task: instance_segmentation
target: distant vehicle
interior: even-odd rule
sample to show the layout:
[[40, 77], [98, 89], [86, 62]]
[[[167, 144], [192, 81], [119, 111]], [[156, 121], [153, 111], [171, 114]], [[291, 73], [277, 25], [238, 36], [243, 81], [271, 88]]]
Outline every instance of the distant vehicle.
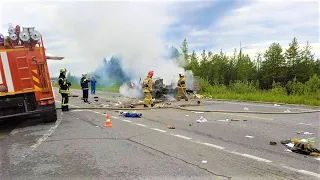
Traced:
[[18, 24], [15, 28], [10, 26], [8, 30], [9, 36], [4, 36], [0, 34], [2, 38], [0, 38], [0, 117], [0, 121], [11, 119], [13, 117], [35, 114], [40, 114], [42, 118], [43, 122], [55, 122], [57, 119], [54, 94], [47, 64], [47, 59], [53, 59], [60, 60], [65, 57], [54, 57], [46, 56], [43, 42], [41, 34], [33, 28], [21, 28], [24, 30], [20, 32], [20, 27]]

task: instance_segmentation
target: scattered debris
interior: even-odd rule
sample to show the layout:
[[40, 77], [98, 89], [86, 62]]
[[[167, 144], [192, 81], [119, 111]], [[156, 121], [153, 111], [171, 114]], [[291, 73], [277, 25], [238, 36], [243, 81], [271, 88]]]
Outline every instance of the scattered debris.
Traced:
[[199, 114], [203, 114], [205, 112], [195, 112], [193, 113]]
[[171, 125], [167, 125], [167, 128], [170, 129], [175, 129], [175, 127]]
[[244, 110], [249, 110], [249, 108], [245, 107], [244, 106]]
[[207, 122], [207, 120], [202, 116], [201, 115], [200, 119], [196, 120], [197, 123]]
[[98, 102], [99, 97], [95, 96], [94, 99], [95, 102]]
[[202, 160], [202, 164], [203, 162], [204, 164], [208, 162], [206, 160]]
[[305, 155], [316, 156], [320, 156], [320, 151], [318, 149], [311, 147], [313, 146], [309, 143], [308, 143], [306, 139], [301, 139], [301, 140], [293, 138], [292, 139], [283, 141], [281, 141], [281, 144], [285, 145], [288, 149], [285, 151], [292, 152], [293, 152]]
[[200, 101], [197, 101], [198, 106], [200, 103]]
[[255, 138], [252, 136], [247, 135], [247, 136], [244, 137], [251, 138]]
[[247, 121], [245, 118], [243, 121]]
[[277, 142], [272, 141], [271, 140], [269, 144], [272, 145], [277, 145]]
[[192, 124], [189, 124], [189, 126], [192, 126]]
[[231, 121], [241, 121], [238, 119], [231, 119]]
[[229, 121], [229, 119], [224, 119], [226, 120], [217, 120], [221, 122]]
[[275, 104], [274, 105], [274, 106], [279, 107], [281, 105]]
[[316, 133], [304, 132], [305, 135], [314, 135]]
[[134, 105], [132, 104], [130, 104], [130, 108], [134, 108]]
[[[304, 135], [315, 135], [315, 133], [306, 132], [302, 131]], [[301, 132], [299, 131], [296, 132], [297, 134], [301, 134]]]
[[306, 140], [310, 143], [315, 143], [316, 141], [315, 142], [315, 137], [311, 137], [313, 138], [309, 138]]
[[288, 109], [283, 112], [288, 113], [291, 111]]
[[313, 124], [299, 123], [298, 123], [296, 124], [303, 125], [308, 125], [309, 126]]
[[134, 118], [141, 118], [142, 114], [143, 113], [139, 113], [133, 112], [134, 113], [126, 112], [122, 112], [121, 110], [120, 115], [120, 116]]

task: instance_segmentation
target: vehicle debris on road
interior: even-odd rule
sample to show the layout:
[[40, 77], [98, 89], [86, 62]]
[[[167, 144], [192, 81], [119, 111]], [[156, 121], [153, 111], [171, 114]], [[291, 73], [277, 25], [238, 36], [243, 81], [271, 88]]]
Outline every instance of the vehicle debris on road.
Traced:
[[272, 141], [271, 140], [269, 144], [272, 145], [277, 145], [277, 142]]
[[167, 128], [170, 129], [174, 129], [176, 128], [172, 125], [167, 125]]
[[202, 116], [201, 115], [200, 119], [196, 120], [197, 123], [207, 122], [207, 120]]
[[311, 143], [306, 142], [305, 140], [300, 140], [295, 138], [291, 138], [293, 139], [281, 141], [281, 144], [285, 145], [287, 148], [293, 152], [305, 155], [316, 156], [320, 156], [320, 151], [317, 149], [312, 147]]

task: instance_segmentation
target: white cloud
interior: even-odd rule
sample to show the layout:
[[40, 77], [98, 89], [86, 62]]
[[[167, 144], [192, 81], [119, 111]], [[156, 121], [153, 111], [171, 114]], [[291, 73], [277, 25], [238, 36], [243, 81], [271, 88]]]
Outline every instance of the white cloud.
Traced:
[[[313, 51], [317, 57], [320, 57], [319, 28], [319, 1], [255, 1], [248, 5], [235, 9], [227, 13], [221, 18], [219, 20], [212, 23], [209, 28], [201, 29], [196, 31], [187, 31], [185, 36], [191, 44], [214, 44], [214, 48], [208, 49], [214, 52], [219, 52], [221, 48], [225, 52], [233, 53], [234, 48], [240, 49], [239, 48], [240, 41], [243, 45], [248, 47], [244, 50], [252, 56], [257, 53], [259, 50], [263, 52], [267, 48], [274, 42], [280, 43], [285, 49], [295, 36], [297, 38], [299, 43], [303, 44], [309, 41], [313, 47]], [[190, 46], [190, 49], [198, 47]], [[202, 33], [210, 31], [208, 33]]]

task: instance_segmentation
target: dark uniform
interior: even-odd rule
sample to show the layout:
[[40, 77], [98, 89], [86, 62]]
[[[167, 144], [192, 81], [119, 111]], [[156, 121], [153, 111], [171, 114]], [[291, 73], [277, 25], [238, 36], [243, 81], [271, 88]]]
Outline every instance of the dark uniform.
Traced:
[[85, 78], [87, 77], [82, 77], [80, 83], [81, 83], [81, 87], [83, 92], [83, 98], [84, 102], [88, 102], [88, 97], [89, 83], [90, 81]]
[[60, 70], [59, 81], [59, 93], [61, 94], [62, 98], [61, 107], [63, 112], [64, 111], [69, 111], [68, 103], [69, 99], [69, 96], [68, 98], [70, 91], [69, 93], [69, 88], [71, 85], [71, 83], [67, 81], [65, 74], [66, 72], [66, 68], [65, 70], [64, 68]]

